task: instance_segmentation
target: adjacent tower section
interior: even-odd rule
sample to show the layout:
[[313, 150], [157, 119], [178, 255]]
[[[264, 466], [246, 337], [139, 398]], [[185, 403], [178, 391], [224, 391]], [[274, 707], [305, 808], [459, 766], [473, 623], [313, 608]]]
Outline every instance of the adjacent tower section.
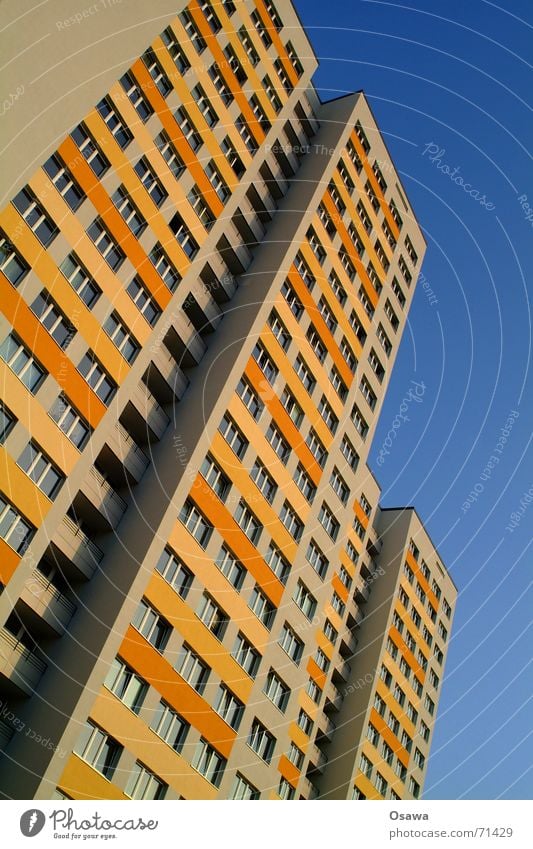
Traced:
[[[446, 640], [433, 632], [446, 622], [432, 580], [451, 608], [454, 591], [414, 513], [378, 510], [380, 490], [367, 465], [368, 452], [403, 331], [426, 244], [363, 93], [321, 104], [310, 80], [317, 63], [291, 3], [191, 1], [175, 14], [130, 21], [139, 58], [124, 65], [101, 73], [79, 97], [94, 99], [73, 121], [71, 99], [59, 135], [43, 121], [43, 165], [14, 187], [13, 199], [0, 213], [1, 260], [0, 383], [2, 391], [0, 617], [0, 793], [13, 798], [292, 798], [417, 797], [421, 783]], [[430, 577], [403, 552], [412, 539], [422, 552]], [[378, 696], [389, 709], [390, 718], [370, 707]], [[370, 726], [381, 744], [368, 753]], [[416, 598], [403, 584], [409, 566]]]

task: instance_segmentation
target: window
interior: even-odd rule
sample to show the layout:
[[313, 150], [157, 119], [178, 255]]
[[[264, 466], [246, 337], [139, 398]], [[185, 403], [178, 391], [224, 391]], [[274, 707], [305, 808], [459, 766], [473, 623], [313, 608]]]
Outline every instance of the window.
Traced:
[[337, 494], [343, 505], [347, 504], [350, 493], [349, 488], [336, 467], [335, 466], [330, 477], [330, 484], [335, 493]]
[[133, 362], [139, 350], [140, 346], [133, 338], [131, 334], [124, 325], [117, 314], [114, 312], [104, 321], [103, 328], [117, 349], [128, 363]]
[[9, 433], [14, 426], [16, 420], [12, 414], [8, 412], [3, 403], [0, 403], [0, 445], [3, 445]]
[[284, 623], [279, 642], [281, 647], [295, 663], [297, 665], [299, 664], [303, 654], [304, 644], [297, 636], [295, 632], [288, 623]]
[[243, 499], [241, 499], [238, 504], [235, 514], [235, 520], [241, 529], [253, 544], [257, 545], [263, 529], [263, 527], [259, 521], [250, 509]]
[[255, 94], [250, 97], [250, 105], [255, 118], [265, 133], [270, 129], [271, 125], [266, 113], [263, 108], [257, 96]]
[[215, 494], [224, 502], [231, 488], [231, 480], [225, 475], [212, 456], [209, 453], [204, 460], [200, 469], [200, 472]]
[[154, 712], [154, 716], [150, 728], [166, 743], [179, 753], [181, 752], [190, 726], [181, 716], [162, 700], [161, 700]]
[[54, 154], [44, 163], [43, 168], [50, 178], [56, 189], [66, 202], [72, 211], [76, 210], [84, 199], [86, 195], [75, 181], [70, 172], [57, 154]]
[[109, 97], [104, 97], [97, 105], [97, 110], [121, 149], [125, 149], [132, 140], [132, 134], [125, 124], [122, 118], [117, 111], [112, 101]]
[[228, 136], [226, 136], [221, 143], [221, 150], [226, 159], [238, 178], [240, 178], [245, 171], [245, 167], [241, 159]]
[[170, 55], [174, 61], [179, 72], [183, 75], [190, 69], [190, 64], [182, 48], [178, 42], [171, 28], [167, 27], [163, 32], [161, 37]]
[[164, 250], [160, 244], [156, 243], [149, 253], [149, 258], [158, 273], [169, 290], [173, 292], [181, 280], [181, 277], [168, 258]]
[[257, 144], [243, 115], [241, 113], [236, 120], [235, 125], [239, 134], [247, 149], [253, 156], [257, 149]]
[[178, 180], [185, 170], [185, 166], [182, 160], [168, 136], [163, 130], [155, 139], [155, 144], [174, 177]]
[[252, 355], [261, 370], [268, 381], [273, 384], [276, 379], [278, 374], [278, 370], [264, 346], [261, 342], [257, 342], [253, 350]]
[[282, 287], [281, 292], [295, 318], [299, 320], [303, 313], [303, 307], [294, 290], [290, 284], [286, 280]]
[[444, 600], [443, 598], [443, 608], [444, 612], [448, 619], [451, 617], [452, 609], [450, 605], [445, 598]]
[[197, 746], [194, 758], [193, 757], [192, 766], [211, 783], [216, 787], [219, 787], [223, 774], [226, 763], [226, 759], [221, 756], [205, 739], [201, 738]]
[[388, 652], [391, 656], [393, 660], [396, 660], [398, 655], [398, 649], [394, 642], [392, 641], [390, 637], [388, 637], [387, 642], [387, 650]]
[[414, 798], [418, 799], [420, 795], [420, 785], [411, 777], [409, 780], [409, 792]]
[[441, 638], [445, 641], [447, 640], [448, 636], [448, 632], [446, 628], [440, 620], [439, 622], [438, 629], [438, 633]]
[[135, 713], [138, 714], [141, 708], [143, 701], [148, 690], [148, 684], [141, 678], [123, 661], [117, 657], [113, 661], [105, 680], [104, 684], [129, 708]]
[[91, 351], [88, 351], [83, 357], [77, 369], [85, 379], [95, 394], [99, 397], [103, 404], [109, 404], [116, 390], [116, 385], [106, 373], [102, 367], [98, 362]]
[[264, 466], [259, 460], [256, 460], [250, 474], [252, 479], [260, 491], [269, 503], [272, 503], [277, 490], [277, 485]]
[[[266, 75], [262, 80], [262, 84], [266, 94], [269, 99], [272, 106], [275, 112], [277, 113], [281, 110], [282, 106], [282, 102], [270, 78]], [[264, 34], [267, 31], [263, 30]]]
[[147, 603], [146, 601], [142, 600], [139, 605], [135, 614], [132, 624], [159, 652], [163, 652], [169, 637], [172, 629], [168, 622]]
[[295, 471], [293, 479], [301, 492], [309, 503], [312, 503], [317, 489], [301, 463], [299, 463]]
[[359, 388], [363, 396], [367, 402], [371, 410], [374, 410], [377, 402], [377, 397], [373, 391], [366, 377], [362, 377]]
[[338, 426], [339, 420], [338, 418], [324, 396], [322, 396], [318, 407], [318, 411], [324, 422], [333, 435], [335, 433]]
[[111, 236], [99, 218], [96, 218], [86, 232], [103, 258], [113, 271], [117, 271], [125, 259], [125, 254]]
[[290, 345], [291, 337], [288, 331], [279, 316], [275, 309], [271, 311], [268, 320], [268, 324], [273, 334], [279, 343], [283, 351], [287, 351]]
[[281, 800], [293, 800], [295, 797], [295, 789], [286, 779], [282, 777], [279, 784], [278, 791], [278, 795]]
[[400, 729], [400, 724], [398, 720], [390, 710], [387, 720], [387, 724], [397, 737]]
[[405, 306], [406, 300], [405, 296], [395, 276], [391, 284], [391, 288], [394, 294], [395, 294], [402, 309]]
[[270, 568], [282, 584], [286, 584], [290, 571], [290, 565], [289, 563], [274, 543], [270, 543], [265, 559]]
[[420, 615], [414, 606], [412, 604], [411, 609], [411, 617], [415, 625], [419, 628], [421, 624], [421, 619]]
[[189, 569], [183, 564], [181, 560], [174, 555], [169, 549], [165, 548], [162, 553], [156, 566], [156, 569], [170, 586], [185, 600], [193, 580], [193, 576]]
[[390, 687], [392, 680], [392, 674], [384, 664], [382, 664], [380, 670], [380, 674], [379, 672], [380, 677], [384, 682], [387, 687]]
[[374, 349], [372, 348], [368, 357], [368, 361], [372, 370], [375, 374], [380, 384], [383, 380], [385, 375], [385, 370], [382, 365]]
[[248, 445], [248, 441], [227, 412], [222, 419], [219, 429], [221, 434], [238, 458], [242, 460]]
[[25, 221], [28, 226], [37, 237], [42, 244], [46, 247], [51, 243], [57, 234], [57, 228], [33, 194], [27, 187], [18, 193], [13, 200], [13, 204]]
[[303, 530], [303, 522], [298, 517], [296, 512], [289, 503], [288, 501], [285, 501], [281, 509], [280, 518], [285, 527], [296, 542], [300, 541]]
[[33, 357], [21, 342], [11, 333], [4, 341], [0, 347], [0, 356], [14, 373], [22, 382], [30, 392], [35, 393], [46, 373], [36, 362]]
[[180, 107], [175, 111], [174, 116], [182, 133], [192, 150], [195, 152], [202, 146], [202, 137], [191, 120], [187, 112], [184, 107]]
[[412, 747], [412, 740], [409, 736], [406, 731], [402, 731], [401, 739], [401, 743], [404, 748], [405, 748], [407, 752], [410, 752]]
[[209, 75], [217, 92], [220, 96], [225, 106], [228, 106], [234, 100], [234, 96], [230, 88], [220, 73], [216, 65], [212, 65], [208, 70]]
[[222, 684], [219, 686], [217, 698], [215, 702], [215, 710], [228, 725], [235, 730], [238, 730], [244, 710], [244, 704], [224, 685]]
[[331, 181], [328, 187], [330, 196], [340, 216], [342, 216], [346, 210], [345, 202], [344, 203], [338, 190], [333, 181]]
[[254, 719], [248, 739], [248, 744], [258, 755], [262, 759], [268, 764], [271, 762], [276, 743], [276, 738], [270, 734], [264, 725], [256, 719]]
[[252, 591], [249, 602], [249, 607], [252, 611], [267, 629], [270, 630], [272, 626], [276, 611], [275, 607], [256, 584]]
[[341, 451], [347, 462], [352, 471], [356, 471], [359, 461], [359, 456], [347, 436], [344, 436], [341, 445]]
[[295, 257], [294, 265], [307, 288], [311, 291], [316, 281], [316, 280], [303, 256], [300, 250]]
[[323, 296], [319, 300], [318, 306], [320, 311], [321, 316], [325, 323], [331, 333], [334, 334], [337, 328], [338, 324], [337, 320], [335, 316]]
[[281, 397], [281, 401], [284, 408], [296, 427], [300, 426], [303, 420], [304, 416], [303, 410], [288, 387], [286, 386]]
[[266, 438], [280, 460], [285, 466], [290, 456], [290, 446], [282, 436], [279, 430], [272, 421], [267, 431]]
[[75, 128], [71, 134], [73, 140], [97, 177], [101, 177], [106, 172], [109, 167], [109, 163], [98, 147], [96, 143], [89, 134], [84, 124], [80, 124]]
[[388, 787], [388, 783], [381, 773], [378, 771], [376, 774], [375, 782], [376, 790], [383, 796], [385, 796]]
[[152, 79], [160, 94], [161, 94], [165, 99], [172, 90], [172, 86], [167, 76], [163, 70], [153, 50], [150, 47], [142, 56], [143, 61]]
[[266, 0], [264, 4], [267, 11], [271, 19], [275, 29], [279, 32], [283, 28], [283, 24], [279, 15], [272, 0]]
[[314, 658], [317, 665], [321, 671], [326, 672], [328, 671], [330, 664], [330, 660], [322, 649], [318, 648], [315, 653]]
[[264, 409], [264, 403], [259, 398], [255, 391], [244, 376], [239, 382], [237, 389], [237, 393], [255, 421], [258, 421]]
[[358, 297], [368, 317], [372, 319], [374, 315], [374, 308], [372, 304], [365, 291], [363, 286], [360, 286], [358, 293]]
[[298, 715], [297, 725], [305, 734], [309, 736], [312, 730], [313, 726], [313, 721], [306, 712], [301, 708]]
[[[394, 756], [392, 749], [384, 741], [381, 747], [381, 752], [383, 759], [388, 765], [392, 766], [393, 762]], [[379, 791], [382, 792], [384, 791]]]
[[219, 171], [212, 160], [206, 165], [205, 172], [217, 196], [222, 203], [226, 202], [230, 195], [230, 191], [227, 185], [221, 176]]
[[141, 157], [135, 166], [134, 169], [141, 182], [157, 207], [161, 205], [168, 196], [168, 194], [159, 181], [145, 157]]
[[303, 582], [299, 579], [293, 595], [293, 599], [308, 619], [312, 619], [316, 611], [317, 605], [317, 601]]
[[239, 591], [242, 586], [246, 572], [245, 568], [231, 553], [225, 546], [222, 546], [215, 560], [215, 564], [220, 570], [234, 588]]
[[326, 252], [313, 228], [309, 228], [306, 234], [309, 244], [316, 258], [320, 265], [324, 263], [326, 256]]
[[76, 330], [68, 321], [52, 299], [46, 290], [43, 289], [31, 305], [32, 310], [39, 320], [59, 346], [64, 350], [69, 344], [75, 334]]
[[412, 276], [407, 266], [407, 264], [403, 256], [404, 255], [400, 255], [398, 262], [398, 266], [405, 282], [406, 282], [407, 286], [410, 286], [412, 281]]
[[0, 269], [11, 283], [16, 287], [28, 272], [29, 266], [16, 250], [12, 244], [6, 237], [2, 231], [0, 231]]
[[340, 597], [335, 591], [332, 596], [331, 604], [333, 608], [338, 614], [338, 615], [342, 617], [345, 611], [345, 604]]
[[335, 296], [341, 305], [342, 307], [346, 303], [347, 295], [337, 275], [334, 271], [331, 271], [328, 280], [329, 283]]
[[19, 554], [24, 554], [33, 536], [35, 529], [19, 514], [17, 510], [0, 495], [0, 537], [13, 549]]
[[127, 288], [128, 293], [137, 307], [148, 323], [152, 326], [155, 324], [161, 313], [161, 311], [144, 286], [138, 278], [135, 276]]
[[288, 760], [296, 767], [300, 771], [304, 761], [305, 756], [302, 750], [297, 747], [293, 742], [291, 742], [287, 756]]
[[80, 734], [74, 748], [75, 753], [108, 779], [112, 779], [123, 747], [115, 740], [91, 722], [86, 722], [84, 729]]
[[396, 684], [394, 688], [394, 697], [402, 707], [404, 707], [403, 706], [405, 702], [405, 695], [404, 691], [400, 688], [398, 684]]
[[319, 514], [319, 521], [334, 542], [337, 538], [340, 527], [340, 524], [329, 507], [323, 501]]
[[273, 703], [280, 711], [285, 712], [290, 696], [290, 689], [275, 672], [274, 670], [270, 669], [267, 678], [263, 692]]
[[380, 716], [384, 716], [386, 708], [386, 705], [383, 699], [376, 692], [374, 700], [374, 707]]
[[197, 612], [199, 617], [202, 622], [214, 635], [217, 639], [222, 640], [229, 620], [227, 615], [205, 591], [200, 601], [199, 608]]
[[303, 68], [294, 48], [291, 42], [289, 40], [285, 46], [287, 54], [292, 65], [298, 77], [302, 76], [303, 72]]
[[119, 186], [112, 196], [112, 201], [123, 219], [133, 234], [138, 238], [146, 227], [146, 222], [132, 202], [124, 186]]
[[192, 235], [192, 233], [179, 213], [176, 213], [170, 221], [169, 226], [182, 249], [189, 260], [193, 259], [199, 249], [199, 245]]
[[357, 359], [351, 347], [344, 336], [341, 341], [340, 350], [343, 357], [350, 370], [354, 373], [357, 367]]
[[306, 439], [306, 444], [320, 466], [323, 468], [327, 459], [327, 451], [313, 428], [311, 428]]
[[17, 464], [46, 496], [52, 500], [54, 499], [65, 478], [65, 477], [55, 466], [42, 452], [38, 445], [34, 441], [29, 441], [18, 458]]
[[415, 725], [418, 719], [418, 713], [413, 704], [409, 702], [407, 707], [406, 714], [409, 720]]
[[260, 797], [260, 791], [244, 778], [241, 774], [237, 773], [229, 798], [233, 800], [258, 800]]
[[240, 631], [233, 646], [232, 655], [237, 662], [251, 678], [255, 678], [259, 668], [261, 660], [261, 655], [252, 645]]
[[399, 321], [397, 316], [393, 309], [391, 304], [388, 298], [385, 303], [385, 309], [384, 307], [385, 314], [389, 320], [394, 331], [396, 332], [399, 326]]
[[86, 306], [90, 309], [101, 294], [101, 290], [85, 269], [81, 264], [74, 253], [70, 253], [61, 264], [60, 269], [74, 290]]
[[311, 394], [316, 384], [316, 380], [311, 371], [301, 356], [298, 355], [294, 366], [296, 374], [302, 383], [307, 392]]
[[190, 499], [187, 500], [180, 511], [179, 518], [192, 536], [194, 537], [201, 547], [205, 549], [207, 546], [213, 530], [213, 526], [207, 521]]
[[428, 743], [430, 736], [430, 729], [427, 725], [423, 720], [421, 720], [420, 725], [420, 734], [426, 743], [427, 741]]
[[355, 564], [357, 564], [359, 559], [359, 553], [351, 540], [348, 540], [346, 544], [346, 552], [351, 561]]
[[326, 620], [324, 626], [324, 634], [329, 641], [333, 644], [336, 642], [338, 635], [337, 631], [329, 620]]
[[370, 218], [361, 200], [357, 204], [356, 210], [362, 225], [366, 233], [370, 234], [372, 230], [372, 223]]
[[208, 126], [213, 127], [218, 121], [218, 116], [212, 107], [208, 98], [204, 90], [201, 85], [198, 84], [192, 88], [191, 92], [193, 99], [194, 99], [199, 110], [203, 116]]
[[359, 767], [361, 771], [367, 778], [371, 778], [372, 772], [373, 767], [371, 762], [363, 753], [360, 758]]
[[203, 694], [211, 669], [187, 644], [183, 644], [182, 650], [176, 666], [176, 670], [187, 683], [200, 694]]
[[128, 72], [120, 78], [120, 82], [124, 90], [142, 121], [146, 122], [152, 113], [152, 108], [147, 101], [131, 73]]
[[365, 191], [370, 202], [374, 212], [378, 213], [380, 209], [380, 204], [378, 199], [375, 193], [369, 180], [367, 180], [365, 184]]
[[354, 165], [358, 175], [361, 171], [363, 166], [360, 158], [352, 141], [348, 139], [347, 146], [347, 152], [349, 157]]

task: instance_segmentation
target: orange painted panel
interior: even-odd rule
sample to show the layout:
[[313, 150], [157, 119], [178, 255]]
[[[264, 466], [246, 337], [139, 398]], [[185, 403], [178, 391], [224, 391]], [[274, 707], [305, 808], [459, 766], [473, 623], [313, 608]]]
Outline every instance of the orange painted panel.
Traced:
[[296, 787], [301, 773], [294, 764], [289, 761], [286, 755], [282, 755], [279, 760], [278, 765], [278, 769], [281, 775], [294, 787]]
[[21, 556], [14, 551], [3, 539], [0, 539], [0, 582], [5, 586], [6, 586], [17, 568], [21, 560]]
[[126, 796], [119, 788], [76, 755], [72, 754], [67, 762], [58, 785], [67, 795], [77, 800], [92, 800], [105, 799], [126, 800]]
[[51, 502], [22, 470], [4, 447], [0, 445], [0, 487], [7, 497], [20, 512], [25, 517], [37, 528], [42, 524], [51, 506]]
[[378, 731], [385, 741], [397, 756], [404, 766], [408, 767], [409, 758], [409, 754], [399, 741], [380, 714], [372, 707], [369, 717], [370, 721]]
[[310, 676], [317, 684], [321, 689], [325, 688], [327, 677], [326, 673], [321, 670], [314, 659], [311, 656], [308, 660], [308, 663], [306, 669]]

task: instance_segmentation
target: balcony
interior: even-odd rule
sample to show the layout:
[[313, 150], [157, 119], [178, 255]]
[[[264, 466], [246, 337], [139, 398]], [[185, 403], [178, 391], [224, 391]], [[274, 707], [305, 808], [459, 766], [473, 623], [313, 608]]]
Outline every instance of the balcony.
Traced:
[[183, 308], [173, 314], [171, 324], [163, 340], [165, 345], [169, 349], [178, 365], [183, 369], [194, 367], [199, 364], [206, 351], [206, 346]]
[[224, 314], [216, 302], [207, 289], [203, 286], [197, 286], [188, 296], [186, 300], [190, 302], [190, 307], [186, 311], [197, 330], [201, 335], [215, 331], [222, 319]]
[[66, 573], [75, 578], [91, 579], [103, 556], [103, 552], [82, 530], [70, 517], [65, 516], [55, 534], [52, 543], [54, 558]]
[[91, 467], [87, 476], [84, 480], [82, 486], [73, 503], [74, 513], [86, 524], [97, 533], [116, 529], [123, 516], [127, 506], [126, 502], [122, 499], [96, 467]]
[[244, 242], [235, 226], [232, 222], [227, 222], [225, 228], [225, 233], [217, 243], [216, 247], [231, 274], [238, 276], [246, 271], [252, 262], [252, 254]]
[[130, 395], [130, 399], [121, 417], [121, 423], [135, 442], [143, 444], [159, 440], [163, 435], [169, 423], [170, 419], [143, 382], [140, 382]]
[[28, 630], [42, 631], [61, 636], [67, 627], [76, 609], [75, 605], [48, 580], [37, 568], [26, 583], [21, 593], [17, 606], [24, 608], [20, 612], [21, 616], [28, 625]]
[[331, 742], [334, 733], [337, 727], [335, 722], [329, 717], [323, 716], [322, 719], [321, 724], [317, 733], [317, 739], [321, 742]]
[[354, 590], [354, 597], [357, 603], [359, 604], [367, 602], [369, 598], [370, 592], [367, 582], [361, 579], [356, 582]]
[[311, 744], [308, 750], [309, 759], [310, 763], [309, 770], [314, 772], [322, 773], [328, 761], [327, 755], [315, 744]]
[[335, 666], [335, 671], [346, 684], [349, 681], [352, 670], [350, 664], [346, 661], [341, 661], [339, 657], [339, 662]]
[[350, 655], [355, 654], [358, 642], [357, 638], [355, 636], [351, 631], [347, 630], [341, 637], [342, 641], [346, 646]]
[[10, 688], [27, 696], [31, 696], [38, 684], [41, 677], [46, 669], [46, 665], [35, 653], [24, 645], [6, 629], [2, 628], [0, 632], [0, 673], [7, 681]]
[[163, 404], [170, 403], [176, 399], [180, 401], [189, 385], [189, 380], [178, 365], [174, 356], [162, 343], [158, 350], [154, 354], [145, 376], [146, 384], [153, 395]]
[[201, 273], [200, 278], [203, 285], [215, 301], [220, 304], [231, 300], [237, 288], [237, 282], [235, 278], [224, 265], [221, 261], [217, 262], [213, 257], [213, 262], [206, 265]]
[[132, 485], [140, 481], [149, 463], [149, 459], [120, 423], [116, 422], [114, 427], [107, 439], [107, 443], [98, 458], [101, 467], [109, 470], [117, 480], [125, 476], [127, 484]]
[[367, 550], [371, 557], [377, 557], [381, 553], [382, 547], [382, 540], [375, 534], [376, 533], [372, 531], [367, 541]]
[[343, 695], [333, 683], [329, 682], [326, 687], [326, 703], [324, 709], [327, 712], [330, 708], [335, 711], [339, 711], [343, 700]]
[[309, 801], [318, 797], [318, 790], [316, 786], [306, 777], [302, 775], [301, 782], [301, 792]]
[[14, 734], [14, 729], [1, 719], [0, 720], [0, 754], [4, 751]]

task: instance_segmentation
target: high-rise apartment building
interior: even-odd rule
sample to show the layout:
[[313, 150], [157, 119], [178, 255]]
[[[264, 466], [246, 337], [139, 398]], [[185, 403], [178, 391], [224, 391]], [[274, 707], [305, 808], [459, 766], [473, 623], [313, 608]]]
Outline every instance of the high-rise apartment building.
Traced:
[[[363, 93], [321, 103], [310, 81], [317, 62], [292, 4], [262, 0], [191, 2], [170, 10], [157, 1], [144, 22], [143, 4], [132, 2], [120, 36], [105, 38], [111, 15], [126, 13], [110, 2], [87, 22], [100, 36], [88, 57], [98, 72], [78, 85], [76, 58], [69, 93], [37, 113], [35, 84], [9, 112], [15, 143], [6, 151], [10, 166], [0, 218], [1, 268], [0, 692], [0, 793], [7, 798], [419, 798], [443, 673], [456, 590], [413, 509], [380, 510], [380, 488], [367, 466], [368, 453], [424, 254], [424, 239]], [[54, 50], [74, 51], [86, 22], [58, 17]], [[60, 58], [45, 43], [52, 93], [61, 92]], [[17, 48], [17, 9], [8, 3], [7, 27]]]

